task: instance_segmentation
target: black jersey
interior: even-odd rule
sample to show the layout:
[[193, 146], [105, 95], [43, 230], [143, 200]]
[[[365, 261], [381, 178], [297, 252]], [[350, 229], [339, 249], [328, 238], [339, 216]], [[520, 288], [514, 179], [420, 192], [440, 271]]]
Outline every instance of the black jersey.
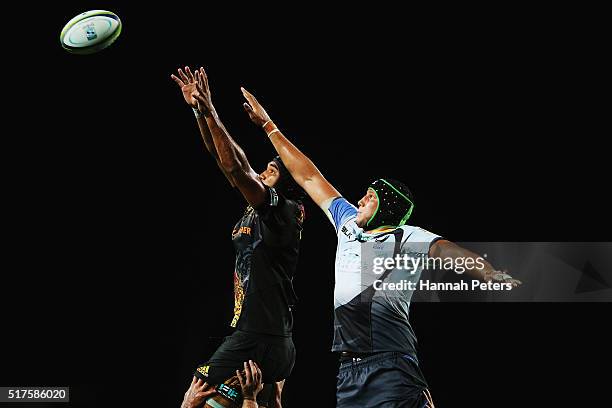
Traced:
[[248, 207], [234, 228], [232, 237], [236, 253], [236, 259], [234, 277], [234, 294], [235, 298], [234, 317], [231, 325], [242, 331], [265, 334], [285, 336], [291, 334], [293, 322], [291, 308], [297, 300], [293, 289], [292, 280], [296, 270], [304, 212], [301, 203], [287, 199], [272, 188], [267, 188], [267, 200], [257, 208]]

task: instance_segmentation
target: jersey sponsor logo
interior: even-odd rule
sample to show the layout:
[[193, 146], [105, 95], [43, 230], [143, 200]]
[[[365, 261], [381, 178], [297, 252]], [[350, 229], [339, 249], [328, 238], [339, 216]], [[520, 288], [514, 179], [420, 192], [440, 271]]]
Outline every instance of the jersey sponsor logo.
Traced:
[[205, 365], [197, 368], [197, 372], [198, 372], [203, 375], [203, 376], [208, 377], [209, 366], [207, 365]]
[[251, 227], [243, 226], [233, 231], [232, 234], [234, 236], [240, 234], [252, 235], [251, 234], [252, 229]]
[[353, 235], [348, 229], [345, 224], [345, 226], [342, 227], [341, 231], [347, 238], [352, 239], [352, 235]]

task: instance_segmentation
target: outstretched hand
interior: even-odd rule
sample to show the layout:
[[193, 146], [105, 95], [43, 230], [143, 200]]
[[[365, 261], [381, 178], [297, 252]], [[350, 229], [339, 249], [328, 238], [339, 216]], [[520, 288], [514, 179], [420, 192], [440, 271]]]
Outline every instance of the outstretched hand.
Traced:
[[257, 395], [263, 388], [262, 377], [262, 373], [256, 363], [251, 360], [248, 363], [244, 361], [244, 378], [240, 371], [236, 371], [242, 390], [243, 399], [250, 400], [256, 400]]
[[207, 76], [202, 66], [195, 74], [196, 89], [192, 95], [198, 103], [198, 108], [201, 112], [206, 113], [213, 112], [214, 108], [212, 104], [212, 99], [209, 85]]
[[265, 110], [257, 100], [254, 96], [245, 89], [241, 87], [243, 95], [247, 101], [243, 105], [244, 109], [248, 114], [253, 123], [260, 127], [264, 125], [267, 122], [271, 120], [269, 116]]
[[196, 86], [196, 81], [189, 67], [187, 65], [184, 72], [180, 67], [177, 71], [179, 75], [178, 77], [172, 73], [171, 77], [179, 86], [186, 102], [189, 105], [193, 108], [197, 108], [197, 100], [193, 97], [193, 93], [197, 91]]
[[212, 395], [216, 392], [215, 389], [202, 380], [197, 378], [194, 376], [191, 384], [189, 388], [185, 393], [183, 403], [181, 404], [181, 408], [198, 408], [203, 406], [208, 397]]

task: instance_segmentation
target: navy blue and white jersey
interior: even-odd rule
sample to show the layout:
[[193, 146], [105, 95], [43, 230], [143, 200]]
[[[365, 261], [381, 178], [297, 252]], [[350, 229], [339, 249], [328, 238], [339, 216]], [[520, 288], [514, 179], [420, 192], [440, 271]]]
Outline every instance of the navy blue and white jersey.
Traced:
[[332, 351], [365, 353], [396, 351], [414, 355], [416, 351], [416, 338], [409, 322], [409, 306], [413, 291], [407, 289], [403, 290], [381, 291], [373, 289], [373, 282], [380, 279], [384, 282], [419, 281], [423, 265], [411, 271], [404, 269], [392, 269], [382, 275], [376, 275], [371, 271], [362, 271], [362, 246], [367, 243], [384, 242], [391, 245], [381, 246], [382, 256], [392, 258], [396, 255], [408, 254], [412, 257], [427, 257], [431, 244], [441, 237], [419, 227], [405, 225], [396, 229], [377, 233], [367, 233], [355, 223], [358, 209], [341, 196], [330, 202], [327, 215], [336, 229], [338, 242], [335, 263], [334, 320], [334, 338]]

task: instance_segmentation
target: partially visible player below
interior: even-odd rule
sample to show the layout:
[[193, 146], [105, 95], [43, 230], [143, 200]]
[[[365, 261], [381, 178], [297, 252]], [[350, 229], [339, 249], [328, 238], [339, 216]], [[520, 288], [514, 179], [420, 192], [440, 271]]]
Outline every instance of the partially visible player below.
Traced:
[[[244, 362], [244, 372], [236, 371], [236, 375], [240, 384], [240, 387], [243, 398], [242, 408], [258, 408], [257, 397], [263, 388], [262, 379], [262, 372], [254, 361]], [[184, 395], [184, 399], [181, 408], [202, 408], [206, 402], [210, 397], [214, 396], [216, 392], [215, 388], [209, 385], [202, 380], [194, 376], [191, 385]], [[282, 408], [280, 401], [280, 395], [282, 386], [277, 385], [275, 391], [275, 398], [270, 408]]]
[[[264, 389], [259, 395], [260, 406], [270, 406], [275, 383], [285, 380], [291, 373], [295, 360], [295, 349], [292, 339], [293, 318], [291, 309], [296, 300], [292, 282], [296, 270], [304, 212], [300, 197], [301, 190], [293, 180], [278, 157], [269, 162], [266, 169], [258, 174], [251, 167], [244, 152], [231, 137], [221, 122], [213, 105], [207, 78], [202, 68], [193, 75], [190, 68], [178, 69], [179, 76], [172, 75], [173, 80], [180, 86], [184, 99], [194, 111], [205, 145], [230, 183], [238, 189], [248, 204], [242, 216], [233, 229], [232, 238], [236, 252], [234, 275], [234, 318], [230, 325], [236, 329], [213, 354], [207, 362], [197, 367], [194, 375], [202, 380], [226, 389], [228, 398], [237, 406], [242, 402], [236, 390], [237, 382], [227, 383], [246, 359], [256, 361], [263, 370]], [[224, 198], [212, 190], [207, 193], [216, 207], [222, 209]], [[215, 216], [226, 214], [222, 212], [214, 212]]]
[[[243, 93], [247, 101], [244, 106], [252, 121], [263, 128], [294, 179], [326, 214], [336, 229], [338, 244], [335, 263], [334, 318], [334, 339], [332, 351], [339, 353], [340, 365], [337, 386], [337, 408], [383, 407], [387, 408], [402, 407], [424, 408], [433, 406], [426, 381], [419, 367], [416, 350], [416, 338], [409, 322], [409, 307], [413, 291], [406, 285], [397, 290], [376, 290], [373, 283], [362, 285], [362, 278], [371, 278], [368, 271], [362, 270], [362, 244], [386, 242], [390, 245], [376, 244], [377, 256], [390, 259], [404, 253], [412, 257], [457, 258], [479, 258], [475, 254], [420, 227], [405, 225], [414, 208], [414, 200], [410, 191], [403, 183], [390, 179], [378, 179], [371, 183], [358, 203], [358, 208], [348, 202], [323, 176], [311, 161], [282, 134], [256, 99], [243, 88]], [[476, 279], [504, 283], [512, 289], [521, 283], [504, 272], [496, 271], [486, 260], [480, 268], [476, 265], [465, 272]], [[423, 264], [415, 270], [389, 269], [373, 278], [384, 283], [419, 282]], [[345, 172], [351, 170], [344, 165]]]

